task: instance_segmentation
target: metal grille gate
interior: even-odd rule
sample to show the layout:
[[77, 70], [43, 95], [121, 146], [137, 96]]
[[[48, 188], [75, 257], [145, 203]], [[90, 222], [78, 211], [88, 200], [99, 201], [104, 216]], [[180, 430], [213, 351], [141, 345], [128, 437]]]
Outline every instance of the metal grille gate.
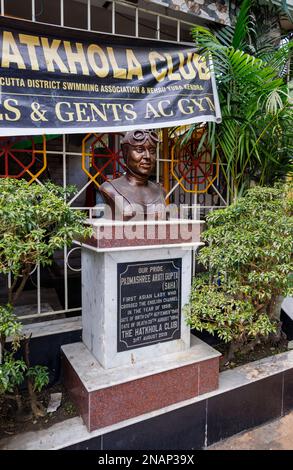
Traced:
[[[56, 26], [102, 33], [117, 34], [121, 36], [155, 39], [160, 41], [188, 43], [188, 33], [193, 24], [158, 13], [138, 7], [122, 1], [78, 0], [23, 0], [22, 6], [14, 0], [1, 0], [1, 16], [10, 15], [33, 22], [51, 24]], [[78, 315], [81, 310], [80, 247], [74, 246], [70, 249], [64, 248], [63, 252], [59, 251], [55, 254], [52, 266], [48, 268], [35, 267], [30, 276], [30, 280], [16, 307], [16, 312], [21, 320], [25, 322], [39, 321], [57, 317]], [[84, 161], [82, 146], [84, 135], [63, 135], [47, 141], [46, 158], [46, 168], [40, 176], [35, 178], [34, 184], [40, 184], [47, 178], [65, 187], [70, 184], [77, 184], [78, 192], [69, 202], [73, 210], [80, 209], [88, 212], [91, 217], [94, 203], [100, 202], [89, 198], [90, 190], [94, 183], [90, 176], [91, 168], [88, 161]], [[170, 196], [170, 202], [183, 203], [189, 207], [192, 218], [198, 218], [208, 211], [227, 204], [219, 189], [220, 185], [219, 179], [213, 186], [214, 191], [212, 196], [184, 193], [170, 174], [169, 182]], [[84, 12], [84, 24], [79, 26], [73, 26], [68, 15], [71, 6], [79, 3]], [[100, 8], [107, 3], [108, 24], [103, 28], [96, 29], [96, 21], [93, 8]], [[162, 182], [164, 163], [170, 165], [170, 157], [163, 157], [161, 152], [157, 161], [156, 180]], [[0, 300], [3, 304], [7, 301], [6, 292], [11, 279], [9, 275], [8, 278], [0, 277]], [[55, 6], [57, 14], [55, 23], [46, 16], [46, 8]], [[121, 26], [123, 18], [127, 23], [128, 31], [130, 18], [132, 26], [131, 36], [124, 34]], [[112, 139], [111, 145], [118, 153], [119, 145], [119, 135]], [[90, 199], [92, 204], [85, 204]], [[44, 11], [39, 10], [42, 5]]]

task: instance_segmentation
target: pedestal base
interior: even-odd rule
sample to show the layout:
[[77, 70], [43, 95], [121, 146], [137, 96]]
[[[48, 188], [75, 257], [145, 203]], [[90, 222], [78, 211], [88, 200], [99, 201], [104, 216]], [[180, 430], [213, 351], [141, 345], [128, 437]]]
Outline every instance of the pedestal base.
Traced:
[[[154, 249], [145, 246], [134, 251], [122, 250], [118, 253], [114, 252], [101, 252], [93, 251], [83, 248], [82, 253], [82, 308], [83, 342], [100, 364], [106, 369], [131, 366], [135, 363], [150, 361], [157, 357], [188, 350], [190, 346], [190, 328], [187, 324], [182, 313], [182, 308], [189, 300], [192, 272], [191, 268], [192, 256], [191, 250], [177, 247]], [[176, 272], [177, 276], [175, 282], [168, 282]], [[149, 277], [149, 281], [142, 280], [136, 282], [136, 278]], [[151, 275], [152, 268], [162, 270]], [[154, 281], [154, 277], [163, 276], [162, 280]], [[142, 273], [150, 275], [144, 277]]]
[[211, 391], [218, 387], [219, 365], [219, 353], [197, 338], [192, 337], [191, 348], [183, 352], [167, 354], [151, 361], [107, 370], [100, 365], [83, 343], [78, 343], [62, 346], [63, 360], [64, 383], [79, 411], [89, 431], [101, 428], [182, 401], [186, 400]]

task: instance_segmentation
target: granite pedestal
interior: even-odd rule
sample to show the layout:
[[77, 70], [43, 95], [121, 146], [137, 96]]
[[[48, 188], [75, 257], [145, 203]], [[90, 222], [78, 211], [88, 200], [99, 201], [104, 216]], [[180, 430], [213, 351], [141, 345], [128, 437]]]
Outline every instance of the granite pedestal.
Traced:
[[[179, 230], [177, 238], [171, 237], [172, 223], [166, 223], [166, 236], [162, 238], [162, 222], [153, 225], [156, 238], [152, 244], [138, 244], [136, 239], [127, 237], [124, 228], [131, 232], [131, 222], [123, 223], [119, 251], [117, 237], [112, 248], [103, 238], [106, 229], [114, 230], [107, 222], [95, 221], [94, 226], [94, 237], [82, 247], [82, 308], [83, 342], [62, 347], [65, 384], [90, 431], [182, 401], [213, 390], [218, 387], [219, 353], [198, 339], [190, 340], [190, 328], [186, 325], [182, 309], [189, 299], [192, 270], [192, 248], [200, 244], [198, 222], [190, 229], [184, 221], [186, 232], [182, 240], [183, 231]], [[143, 237], [148, 228], [142, 223]], [[186, 235], [190, 232], [190, 240]]]

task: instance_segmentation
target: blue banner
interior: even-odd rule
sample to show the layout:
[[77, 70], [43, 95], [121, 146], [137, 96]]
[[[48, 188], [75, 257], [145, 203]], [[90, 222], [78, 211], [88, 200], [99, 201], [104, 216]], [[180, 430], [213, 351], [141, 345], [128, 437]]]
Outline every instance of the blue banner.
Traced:
[[112, 132], [143, 128], [162, 128], [204, 121], [214, 121], [219, 122], [221, 118], [214, 78], [206, 61], [194, 49], [174, 44], [159, 42], [100, 35], [95, 35], [93, 41], [78, 42], [74, 39], [18, 31], [3, 28], [0, 32], [0, 89], [1, 93], [0, 110], [0, 136], [10, 135], [100, 132]]

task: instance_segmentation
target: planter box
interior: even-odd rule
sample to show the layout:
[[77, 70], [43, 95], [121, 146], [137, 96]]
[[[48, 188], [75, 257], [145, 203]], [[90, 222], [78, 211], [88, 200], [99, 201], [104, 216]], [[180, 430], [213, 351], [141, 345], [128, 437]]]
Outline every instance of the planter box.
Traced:
[[0, 441], [0, 449], [60, 449], [81, 450], [85, 449], [100, 450], [180, 450], [203, 449], [207, 446], [240, 432], [280, 417], [293, 409], [293, 350], [241, 366], [232, 370], [220, 373], [220, 385], [217, 390], [192, 399], [183, 401], [160, 409], [89, 433], [79, 417], [70, 419], [42, 431], [25, 433], [14, 437], [4, 439]]

